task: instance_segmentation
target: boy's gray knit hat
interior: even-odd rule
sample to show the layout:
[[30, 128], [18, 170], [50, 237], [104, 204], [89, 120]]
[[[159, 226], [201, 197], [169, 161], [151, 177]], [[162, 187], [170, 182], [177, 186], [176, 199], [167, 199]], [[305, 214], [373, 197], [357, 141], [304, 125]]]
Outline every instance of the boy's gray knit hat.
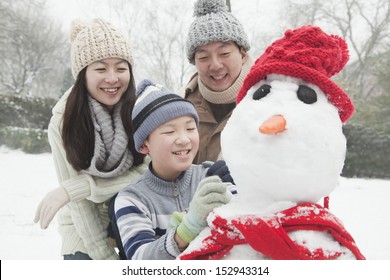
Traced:
[[224, 0], [197, 0], [194, 5], [194, 15], [196, 18], [190, 26], [186, 44], [187, 57], [190, 63], [194, 64], [194, 59], [195, 51], [197, 47], [213, 41], [234, 41], [247, 52], [250, 48], [248, 38], [241, 24], [236, 17], [235, 17], [228, 11]]
[[199, 117], [192, 102], [183, 98], [180, 96], [159, 85], [155, 84], [149, 80], [143, 80], [138, 86], [136, 91], [137, 99], [132, 112], [133, 135], [135, 144], [135, 148], [138, 152], [143, 143], [154, 130], [163, 124], [178, 117], [185, 116], [190, 116], [194, 117], [197, 127], [199, 123]]

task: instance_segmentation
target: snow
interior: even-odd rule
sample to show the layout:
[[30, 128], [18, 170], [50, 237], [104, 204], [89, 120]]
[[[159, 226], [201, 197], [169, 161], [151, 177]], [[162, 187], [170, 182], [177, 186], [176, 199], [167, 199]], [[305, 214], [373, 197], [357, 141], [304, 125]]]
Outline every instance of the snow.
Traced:
[[33, 223], [36, 207], [47, 191], [51, 190], [57, 186], [57, 180], [52, 157], [49, 153], [36, 155], [26, 154], [20, 151], [16, 151], [1, 147], [0, 150], [0, 168], [1, 172], [0, 181], [0, 224], [2, 225], [0, 229], [0, 259], [4, 260], [23, 260], [27, 259], [36, 260], [58, 259], [62, 258], [59, 253], [61, 244], [60, 237], [57, 231], [57, 225], [55, 219], [47, 230], [41, 230], [39, 226]]
[[[5, 260], [58, 260], [62, 258], [59, 254], [61, 243], [57, 229], [56, 221], [54, 220], [47, 230], [41, 230], [39, 226], [33, 222], [36, 206], [47, 191], [57, 186], [57, 181], [51, 154], [45, 154], [33, 155], [0, 147], [0, 168], [2, 172], [0, 178], [0, 221], [1, 225], [0, 232], [0, 259]], [[337, 217], [342, 220], [346, 228], [354, 238], [360, 249], [367, 259], [376, 260], [390, 260], [390, 202], [390, 181], [377, 179], [354, 179], [341, 178], [340, 184], [330, 196], [330, 208]]]

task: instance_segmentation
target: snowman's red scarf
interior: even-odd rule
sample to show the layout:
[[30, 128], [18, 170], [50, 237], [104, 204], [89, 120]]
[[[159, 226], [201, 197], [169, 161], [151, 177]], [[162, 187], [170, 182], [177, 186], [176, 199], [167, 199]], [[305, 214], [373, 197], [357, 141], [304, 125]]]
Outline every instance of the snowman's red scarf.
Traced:
[[312, 252], [307, 247], [297, 244], [286, 234], [291, 231], [300, 230], [329, 231], [337, 241], [352, 251], [356, 258], [362, 260], [366, 258], [361, 254], [352, 237], [346, 230], [338, 219], [326, 209], [316, 204], [302, 204], [275, 214], [271, 217], [263, 218], [255, 216], [247, 216], [237, 219], [227, 220], [217, 215], [212, 223], [211, 235], [203, 240], [202, 244], [202, 248], [181, 255], [179, 259], [220, 259], [230, 251], [234, 245], [244, 244], [247, 243], [255, 250], [273, 259], [285, 260], [292, 259], [300, 259], [307, 260], [314, 259], [318, 260], [327, 259], [334, 259], [340, 256], [342, 252], [325, 252], [320, 248]]

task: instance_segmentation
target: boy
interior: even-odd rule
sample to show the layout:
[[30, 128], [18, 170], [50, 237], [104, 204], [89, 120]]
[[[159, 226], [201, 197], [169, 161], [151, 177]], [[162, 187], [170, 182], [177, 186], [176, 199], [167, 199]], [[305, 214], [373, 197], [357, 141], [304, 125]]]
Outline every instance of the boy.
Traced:
[[[191, 165], [198, 150], [199, 144], [198, 124], [199, 120], [198, 115], [192, 103], [176, 94], [171, 93], [145, 79], [139, 86], [137, 92], [138, 97], [132, 113], [135, 146], [136, 150], [151, 157], [151, 162], [148, 169], [138, 181], [130, 185], [120, 192], [115, 201], [115, 214], [125, 254], [128, 259], [175, 259], [199, 233], [207, 225], [206, 217], [214, 208], [227, 203], [230, 199], [231, 195], [227, 189], [228, 183], [224, 183], [218, 176], [211, 176], [206, 178], [209, 165]], [[188, 213], [182, 217], [178, 212], [184, 212], [188, 208]]]

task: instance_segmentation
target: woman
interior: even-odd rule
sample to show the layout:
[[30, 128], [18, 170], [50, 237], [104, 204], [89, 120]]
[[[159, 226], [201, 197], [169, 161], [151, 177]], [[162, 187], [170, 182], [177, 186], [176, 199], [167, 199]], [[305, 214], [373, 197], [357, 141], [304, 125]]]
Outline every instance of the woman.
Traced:
[[38, 207], [34, 222], [40, 222], [42, 228], [46, 228], [59, 209], [59, 229], [62, 239], [62, 254], [65, 260], [72, 259], [118, 259], [118, 256], [108, 237], [107, 226], [109, 225], [108, 206], [111, 198], [127, 185], [133, 182], [145, 171], [147, 164], [145, 156], [135, 151], [132, 133], [131, 115], [135, 100], [135, 85], [132, 70], [133, 61], [130, 46], [122, 34], [110, 24], [101, 19], [96, 19], [87, 24], [79, 21], [72, 22], [71, 35], [72, 47], [71, 52], [72, 74], [76, 80], [74, 86], [66, 92], [55, 106], [48, 130], [48, 134], [60, 186], [47, 194]]

